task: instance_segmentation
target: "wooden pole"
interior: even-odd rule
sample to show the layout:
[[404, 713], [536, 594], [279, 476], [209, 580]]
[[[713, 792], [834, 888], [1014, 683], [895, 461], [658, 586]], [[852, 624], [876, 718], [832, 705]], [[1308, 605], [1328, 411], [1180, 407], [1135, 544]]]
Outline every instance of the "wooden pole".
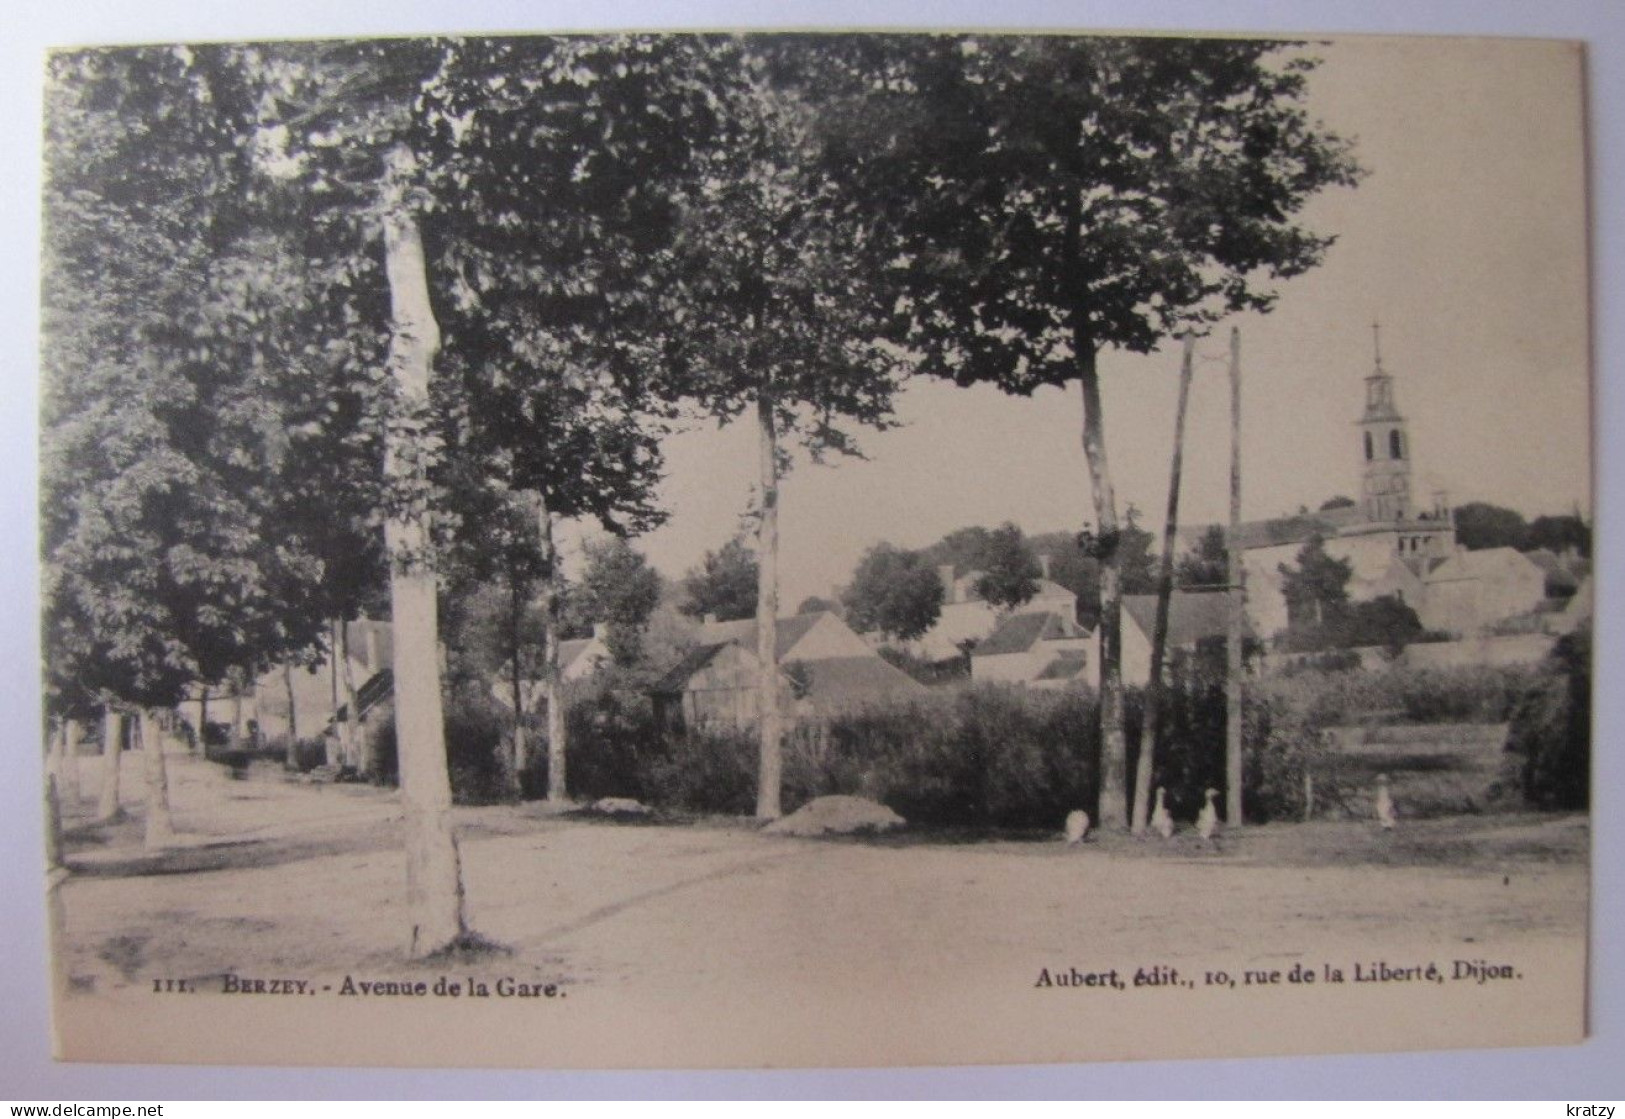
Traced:
[[1157, 600], [1147, 687], [1145, 694], [1141, 736], [1131, 817], [1131, 831], [1137, 835], [1143, 833], [1148, 823], [1150, 794], [1157, 741], [1161, 731], [1161, 710], [1163, 703], [1163, 673], [1173, 587], [1175, 539], [1177, 531], [1185, 427], [1194, 356], [1195, 338], [1188, 334], [1184, 338], [1164, 535], [1158, 580]]
[[1232, 448], [1231, 458], [1228, 557], [1228, 578], [1230, 601], [1226, 685], [1226, 824], [1233, 828], [1243, 823], [1242, 687], [1245, 595], [1245, 575], [1240, 544], [1241, 504], [1241, 377], [1239, 328], [1232, 327], [1230, 340], [1231, 426]]

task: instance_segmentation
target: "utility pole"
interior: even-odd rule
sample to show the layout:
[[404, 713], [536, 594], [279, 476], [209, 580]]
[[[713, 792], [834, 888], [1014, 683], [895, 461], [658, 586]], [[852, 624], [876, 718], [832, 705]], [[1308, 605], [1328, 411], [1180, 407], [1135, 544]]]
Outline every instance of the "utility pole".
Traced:
[[1241, 446], [1240, 442], [1241, 400], [1240, 337], [1238, 328], [1232, 327], [1230, 338], [1231, 428], [1232, 443], [1231, 454], [1229, 528], [1228, 541], [1229, 628], [1227, 638], [1226, 711], [1226, 824], [1231, 827], [1241, 826], [1243, 820], [1242, 791], [1242, 683], [1245, 597], [1245, 575], [1240, 544], [1241, 504]]

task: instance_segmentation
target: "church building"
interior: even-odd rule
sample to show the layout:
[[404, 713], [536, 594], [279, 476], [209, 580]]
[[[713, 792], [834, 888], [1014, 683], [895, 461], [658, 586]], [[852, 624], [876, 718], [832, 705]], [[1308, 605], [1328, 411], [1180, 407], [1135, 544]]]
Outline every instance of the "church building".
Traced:
[[1364, 411], [1356, 422], [1355, 448], [1361, 468], [1361, 501], [1289, 517], [1242, 523], [1239, 534], [1246, 577], [1247, 614], [1254, 630], [1265, 636], [1285, 630], [1288, 620], [1280, 566], [1294, 566], [1305, 543], [1319, 535], [1329, 556], [1348, 562], [1353, 569], [1347, 591], [1353, 602], [1391, 595], [1405, 602], [1426, 619], [1427, 584], [1432, 572], [1457, 552], [1452, 512], [1443, 493], [1435, 493], [1424, 506], [1415, 501], [1413, 450], [1405, 419], [1397, 405], [1394, 376], [1384, 367], [1378, 339], [1372, 372], [1366, 377]]

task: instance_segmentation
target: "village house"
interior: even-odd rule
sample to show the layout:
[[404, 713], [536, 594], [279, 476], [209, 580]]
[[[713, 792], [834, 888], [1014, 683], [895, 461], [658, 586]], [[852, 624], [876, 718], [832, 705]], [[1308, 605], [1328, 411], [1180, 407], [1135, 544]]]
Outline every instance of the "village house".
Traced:
[[1053, 689], [1088, 680], [1088, 673], [1096, 640], [1093, 634], [1076, 623], [1070, 614], [1049, 610], [1025, 610], [1006, 618], [990, 635], [976, 645], [971, 654], [972, 679], [976, 682], [1017, 683], [1033, 687]]
[[[910, 699], [925, 693], [922, 685], [878, 656], [874, 649], [832, 612], [820, 611], [776, 620], [776, 654], [780, 667], [780, 708], [791, 720], [816, 720], [867, 707]], [[754, 725], [758, 717], [757, 623], [753, 618], [722, 623], [708, 617], [696, 633], [697, 645], [651, 688], [658, 720], [670, 729], [706, 725], [745, 729]]]
[[[1232, 594], [1224, 591], [1175, 591], [1170, 599], [1165, 655], [1170, 659], [1175, 651], [1194, 652], [1204, 640], [1224, 640], [1228, 638]], [[1122, 600], [1121, 623], [1121, 671], [1124, 685], [1142, 688], [1149, 682], [1151, 657], [1157, 601], [1157, 595], [1125, 595]], [[1244, 617], [1244, 640], [1254, 634]]]
[[[393, 648], [391, 623], [363, 617], [343, 624], [343, 631], [335, 631], [329, 645], [337, 645], [312, 666], [268, 669], [241, 694], [242, 731], [255, 730], [262, 740], [278, 739], [295, 730], [300, 738], [318, 738], [345, 708], [346, 680], [359, 693], [388, 695]], [[221, 735], [237, 721], [238, 701], [229, 686], [197, 691], [177, 708], [182, 719], [201, 740], [205, 718]], [[363, 706], [363, 719], [379, 700], [375, 698]], [[288, 695], [292, 688], [292, 720]]]
[[[986, 601], [977, 590], [977, 585], [986, 574], [983, 570], [972, 570], [957, 576], [954, 565], [941, 565], [938, 569], [944, 592], [939, 618], [933, 627], [921, 637], [903, 645], [909, 652], [926, 660], [941, 661], [960, 655], [966, 646], [983, 641], [997, 629], [1008, 613]], [[1034, 597], [1018, 608], [1022, 613], [1051, 611], [1067, 619], [1076, 619], [1077, 600], [1075, 593], [1050, 579], [1050, 557], [1042, 554], [1039, 558], [1042, 573]], [[871, 635], [872, 640], [879, 644], [880, 635]]]
[[[606, 623], [594, 623], [591, 635], [585, 638], [563, 640], [559, 644], [560, 678], [568, 684], [588, 679], [614, 660], [607, 642], [608, 627]], [[491, 693], [503, 706], [511, 710], [513, 706], [512, 673], [510, 660], [491, 682]], [[537, 710], [541, 703], [544, 689], [541, 677], [532, 676], [521, 680], [521, 694], [523, 705], [527, 711]]]

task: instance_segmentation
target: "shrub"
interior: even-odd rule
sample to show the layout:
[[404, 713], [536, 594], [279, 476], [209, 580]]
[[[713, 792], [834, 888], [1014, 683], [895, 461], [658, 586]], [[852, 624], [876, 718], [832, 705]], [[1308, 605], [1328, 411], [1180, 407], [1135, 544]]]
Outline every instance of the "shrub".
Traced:
[[1585, 809], [1589, 804], [1591, 664], [1591, 638], [1587, 628], [1561, 638], [1542, 665], [1540, 676], [1520, 699], [1513, 717], [1506, 748], [1521, 760], [1524, 795], [1530, 802], [1548, 808]]
[[[472, 683], [454, 688], [445, 698], [445, 732], [448, 767], [455, 804], [480, 804], [498, 802], [510, 796], [500, 748], [509, 715], [487, 692]], [[394, 784], [399, 778], [395, 712], [392, 705], [383, 716], [370, 716], [362, 731], [369, 736], [381, 780]]]
[[641, 759], [639, 786], [650, 803], [686, 811], [746, 815], [755, 811], [758, 738], [750, 731], [698, 728], [685, 734], [669, 736], [663, 749]]

